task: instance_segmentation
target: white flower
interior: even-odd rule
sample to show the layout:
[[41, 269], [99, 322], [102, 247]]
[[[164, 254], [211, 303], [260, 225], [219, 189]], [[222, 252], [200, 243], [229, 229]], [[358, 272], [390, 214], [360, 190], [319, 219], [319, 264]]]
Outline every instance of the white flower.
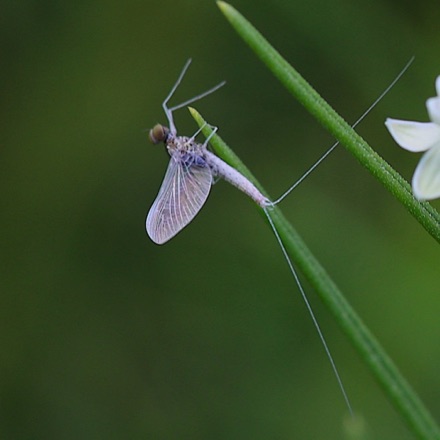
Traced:
[[388, 117], [385, 124], [395, 141], [403, 148], [409, 151], [416, 152], [426, 151], [416, 168], [412, 181], [413, 192], [416, 198], [420, 200], [427, 200], [440, 197], [440, 75], [436, 80], [436, 88], [437, 96], [427, 100], [426, 104], [429, 116], [432, 122], [418, 122], [392, 119]]

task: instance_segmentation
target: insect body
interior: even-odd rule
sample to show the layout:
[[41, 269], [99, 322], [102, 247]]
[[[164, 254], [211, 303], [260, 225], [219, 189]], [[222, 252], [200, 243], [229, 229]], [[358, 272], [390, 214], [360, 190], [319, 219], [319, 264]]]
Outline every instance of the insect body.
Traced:
[[[168, 241], [187, 225], [198, 213], [206, 201], [215, 178], [220, 177], [232, 184], [249, 196], [260, 206], [264, 208], [272, 204], [252, 183], [236, 170], [207, 149], [209, 138], [202, 144], [195, 142], [195, 135], [191, 137], [179, 136], [163, 125], [157, 124], [150, 132], [149, 137], [151, 142], [155, 143], [164, 142], [171, 159], [161, 187], [147, 217], [146, 224], [147, 233], [155, 243], [162, 244]], [[217, 131], [214, 126], [213, 134]]]

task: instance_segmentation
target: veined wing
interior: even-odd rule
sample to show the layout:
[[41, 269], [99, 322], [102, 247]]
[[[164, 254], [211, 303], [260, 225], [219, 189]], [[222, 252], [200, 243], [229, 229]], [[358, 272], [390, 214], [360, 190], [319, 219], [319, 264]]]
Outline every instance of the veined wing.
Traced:
[[146, 225], [147, 233], [154, 242], [158, 244], [162, 244], [169, 240], [187, 225], [196, 215], [200, 210], [208, 197], [212, 183], [213, 176], [210, 167], [202, 161], [193, 161], [197, 163], [190, 165], [179, 158], [171, 157], [162, 185], [156, 198], [148, 214], [146, 221]]

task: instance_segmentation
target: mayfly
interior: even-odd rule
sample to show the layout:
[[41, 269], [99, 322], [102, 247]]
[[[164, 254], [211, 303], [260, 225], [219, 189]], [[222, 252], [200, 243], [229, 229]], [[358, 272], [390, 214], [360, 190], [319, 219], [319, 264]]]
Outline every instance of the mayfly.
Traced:
[[[146, 230], [152, 241], [158, 244], [164, 244], [173, 237], [192, 221], [207, 200], [211, 187], [217, 177], [222, 178], [238, 188], [252, 199], [262, 208], [275, 235], [308, 310], [331, 365], [349, 411], [353, 415], [352, 408], [338, 371], [325, 339], [291, 260], [270, 215], [270, 209], [279, 203], [321, 163], [336, 147], [340, 143], [337, 142], [277, 200], [271, 201], [258, 190], [255, 185], [235, 169], [207, 149], [211, 137], [217, 132], [217, 127], [211, 127], [212, 131], [203, 144], [196, 142], [195, 138], [201, 132], [203, 127], [197, 130], [192, 137], [179, 136], [174, 123], [173, 112], [198, 100], [212, 93], [226, 83], [222, 82], [201, 94], [173, 107], [168, 107], [168, 103], [182, 80], [191, 62], [190, 58], [186, 63], [170, 92], [163, 102], [162, 106], [168, 121], [168, 127], [157, 123], [149, 132], [149, 139], [153, 144], [164, 143], [170, 156], [170, 161], [158, 194], [148, 214], [146, 221]], [[403, 74], [410, 64], [412, 59], [395, 79], [364, 113], [351, 127], [356, 127], [371, 110], [393, 86]]]

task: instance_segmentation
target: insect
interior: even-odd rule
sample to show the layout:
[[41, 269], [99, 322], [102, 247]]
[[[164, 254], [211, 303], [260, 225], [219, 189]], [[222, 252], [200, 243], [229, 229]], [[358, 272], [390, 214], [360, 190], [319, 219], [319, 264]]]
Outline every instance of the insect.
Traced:
[[[224, 86], [224, 81], [208, 91], [172, 108], [167, 107], [168, 102], [183, 78], [192, 60], [188, 60], [172, 90], [163, 103], [163, 107], [169, 123], [169, 127], [158, 124], [150, 130], [149, 139], [154, 144], [164, 142], [171, 158], [161, 187], [157, 197], [150, 210], [146, 222], [146, 230], [152, 241], [158, 244], [163, 244], [173, 237], [192, 221], [206, 201], [215, 178], [220, 177], [232, 184], [249, 196], [262, 208], [273, 205], [253, 184], [236, 170], [207, 149], [210, 138], [207, 138], [203, 144], [197, 143], [194, 138], [201, 132], [200, 128], [192, 137], [178, 136], [172, 115], [173, 111], [189, 104]], [[218, 128], [214, 127], [211, 136], [215, 134]]]
[[[168, 127], [157, 123], [149, 132], [149, 139], [154, 145], [163, 142], [170, 157], [170, 161], [158, 194], [148, 214], [146, 221], [146, 230], [152, 241], [158, 244], [164, 244], [178, 233], [191, 222], [206, 202], [212, 185], [216, 178], [222, 178], [232, 184], [254, 200], [264, 211], [286, 260], [317, 331], [337, 380], [338, 384], [350, 413], [353, 413], [348, 397], [332, 356], [296, 271], [270, 215], [271, 208], [278, 204], [295, 188], [335, 149], [339, 142], [337, 142], [280, 197], [276, 201], [271, 201], [258, 190], [253, 183], [232, 167], [207, 149], [211, 137], [217, 132], [217, 127], [212, 127], [212, 132], [204, 143], [198, 143], [195, 139], [203, 127], [197, 130], [192, 137], [179, 136], [174, 123], [173, 112], [212, 93], [226, 83], [222, 82], [207, 91], [173, 107], [168, 107], [168, 103], [182, 80], [191, 62], [190, 58], [186, 63], [170, 92], [163, 102], [162, 106], [168, 121]], [[404, 68], [395, 79], [352, 126], [356, 127], [371, 110], [393, 86], [408, 68], [412, 60]]]

